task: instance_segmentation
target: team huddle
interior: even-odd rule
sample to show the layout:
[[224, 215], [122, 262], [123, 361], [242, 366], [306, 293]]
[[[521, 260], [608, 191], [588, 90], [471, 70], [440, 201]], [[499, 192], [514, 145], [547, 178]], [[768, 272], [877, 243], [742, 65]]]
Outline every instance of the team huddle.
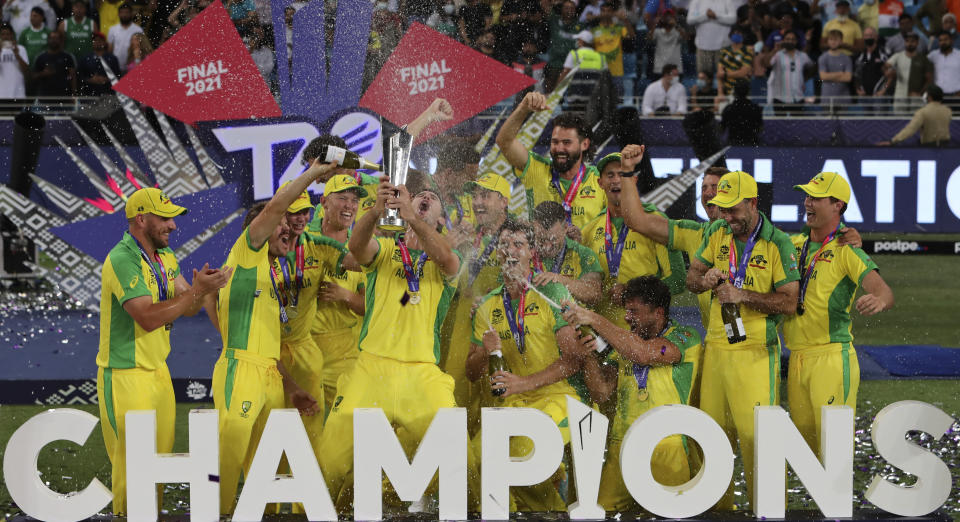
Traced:
[[[139, 189], [125, 204], [130, 228], [104, 261], [97, 382], [103, 435], [112, 466], [113, 512], [126, 513], [124, 416], [128, 410], [156, 410], [158, 453], [173, 449], [175, 398], [166, 362], [174, 319], [205, 310], [223, 339], [223, 350], [213, 369], [213, 399], [219, 412], [221, 513], [233, 512], [241, 478], [248, 469], [271, 409], [298, 408], [337, 510], [351, 515], [354, 409], [381, 408], [411, 457], [439, 408], [467, 407], [471, 442], [468, 452], [470, 510], [479, 512], [481, 407], [534, 407], [554, 419], [566, 444], [570, 441], [566, 396], [576, 397], [612, 418], [598, 501], [610, 512], [638, 509], [621, 478], [621, 467], [646, 463], [619, 463], [620, 445], [632, 422], [648, 410], [666, 404], [686, 404], [703, 409], [738, 443], [747, 476], [747, 498], [752, 498], [754, 406], [780, 404], [780, 336], [791, 351], [787, 388], [791, 416], [812, 449], [819, 452], [820, 406], [855, 405], [860, 374], [851, 331], [851, 307], [868, 316], [893, 307], [893, 294], [859, 244], [859, 235], [841, 222], [851, 191], [845, 178], [827, 171], [794, 188], [802, 192], [807, 226], [794, 236], [778, 230], [758, 208], [757, 184], [749, 174], [713, 166], [703, 175], [701, 200], [711, 221], [674, 220], [642, 202], [634, 173], [646, 150], [631, 144], [589, 166], [590, 132], [580, 117], [565, 113], [554, 119], [548, 158], [532, 153], [516, 136], [530, 113], [548, 109], [543, 94], [529, 93], [502, 126], [495, 141], [527, 193], [529, 222], [510, 213], [511, 185], [503, 176], [479, 170], [480, 157], [471, 144], [452, 138], [441, 148], [435, 175], [413, 175], [403, 186], [323, 162], [328, 147], [347, 147], [340, 137], [321, 135], [304, 149], [305, 172], [282, 186], [269, 201], [252, 206], [222, 268], [195, 269], [188, 284], [168, 243], [176, 217], [188, 212], [154, 188]], [[694, 442], [675, 434], [660, 442], [649, 465], [660, 484], [681, 486], [697, 474], [702, 458]], [[539, 485], [511, 488], [511, 511], [564, 511], [577, 492], [567, 486], [565, 464]], [[695, 292], [706, 336], [674, 320], [669, 311], [674, 294]], [[453, 118], [451, 105], [440, 98], [406, 128], [413, 137], [433, 122]], [[378, 231], [377, 220], [393, 208], [407, 226], [400, 232]], [[313, 182], [325, 183], [322, 203], [314, 208], [306, 191]], [[511, 438], [511, 455], [520, 457], [532, 449], [527, 438]], [[735, 509], [732, 484], [716, 509]]]

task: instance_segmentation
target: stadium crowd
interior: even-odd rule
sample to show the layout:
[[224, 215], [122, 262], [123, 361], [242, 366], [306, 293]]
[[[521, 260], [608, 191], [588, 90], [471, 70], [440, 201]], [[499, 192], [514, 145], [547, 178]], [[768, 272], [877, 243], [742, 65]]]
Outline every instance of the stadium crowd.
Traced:
[[[868, 111], [910, 113], [923, 106], [922, 97], [931, 84], [939, 87], [948, 106], [960, 92], [960, 40], [957, 33], [960, 0], [715, 0], [477, 0], [378, 0], [374, 6], [364, 81], [369, 85], [411, 23], [420, 22], [537, 79], [539, 92], [550, 92], [564, 72], [577, 66], [580, 74], [606, 70], [620, 93], [645, 99], [636, 103], [645, 115], [686, 113], [691, 95], [718, 114], [735, 99], [735, 84], [746, 81], [745, 96], [776, 108], [776, 114], [801, 114], [805, 107], [844, 107], [854, 104]], [[39, 96], [95, 96], [110, 90], [100, 58], [119, 76], [126, 73], [210, 4], [208, 0], [4, 0], [2, 10], [4, 25], [0, 32], [0, 99]], [[225, 6], [269, 85], [276, 87], [275, 42], [269, 0], [226, 0]], [[297, 0], [283, 11], [288, 60], [292, 55], [293, 14], [308, 2]], [[332, 45], [335, 26], [336, 1], [325, 4], [327, 43]], [[664, 76], [674, 77], [666, 82], [657, 82]]]
[[[810, 173], [811, 181], [794, 187], [805, 211], [805, 230], [790, 236], [776, 228], [760, 209], [757, 184], [749, 173], [710, 166], [701, 179], [701, 200], [711, 221], [674, 220], [641, 201], [636, 172], [646, 150], [631, 143], [591, 164], [591, 131], [580, 116], [565, 112], [554, 119], [548, 156], [533, 153], [517, 136], [526, 118], [548, 108], [543, 93], [527, 93], [497, 133], [496, 143], [525, 190], [528, 221], [510, 213], [511, 185], [504, 177], [483, 168], [472, 143], [447, 137], [435, 175], [412, 172], [403, 186], [322, 161], [346, 146], [342, 138], [324, 134], [306, 145], [303, 173], [251, 208], [222, 268], [195, 270], [188, 284], [168, 243], [184, 211], [156, 188], [140, 189], [125, 202], [129, 229], [103, 262], [97, 389], [103, 435], [113, 467], [113, 513], [125, 513], [125, 411], [156, 409], [159, 453], [172, 451], [176, 400], [165, 361], [177, 317], [205, 310], [222, 338], [223, 350], [213, 370], [212, 394], [219, 413], [221, 513], [233, 512], [240, 478], [248, 470], [271, 409], [297, 407], [338, 511], [349, 516], [352, 503], [353, 411], [380, 407], [410, 457], [441, 407], [466, 407], [471, 441], [468, 457], [471, 511], [478, 511], [482, 406], [535, 408], [551, 417], [568, 444], [573, 423], [567, 418], [566, 397], [576, 397], [612, 419], [598, 500], [609, 512], [629, 512], [639, 508], [621, 480], [620, 445], [633, 421], [652, 408], [675, 403], [699, 407], [723, 427], [741, 456], [751, 499], [755, 405], [780, 405], [781, 339], [791, 351], [786, 396], [792, 418], [814, 452], [819, 451], [821, 405], [855, 407], [860, 375], [851, 329], [851, 313], [873, 315], [893, 307], [894, 295], [842, 217], [852, 194], [848, 182], [835, 172]], [[649, 464], [658, 482], [678, 487], [696, 476], [702, 460], [694, 442], [674, 434], [659, 443]], [[572, 496], [564, 464], [541, 484], [511, 489], [511, 511], [564, 511]], [[695, 294], [705, 335], [670, 312], [675, 295], [688, 291]], [[405, 128], [414, 137], [435, 121], [453, 119], [454, 108], [441, 98]], [[717, 510], [746, 509], [731, 486]], [[325, 183], [322, 202], [314, 208], [306, 189], [313, 182]], [[511, 438], [513, 456], [530, 452], [529, 438]], [[386, 211], [394, 211], [405, 223], [379, 223]]]

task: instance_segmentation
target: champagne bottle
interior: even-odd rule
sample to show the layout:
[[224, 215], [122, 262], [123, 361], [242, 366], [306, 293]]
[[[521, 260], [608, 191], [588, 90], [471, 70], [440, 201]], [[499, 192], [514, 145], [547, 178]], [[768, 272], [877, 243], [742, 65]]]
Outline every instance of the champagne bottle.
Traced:
[[362, 169], [379, 171], [383, 169], [380, 165], [370, 162], [364, 159], [354, 152], [338, 147], [331, 145], [325, 145], [320, 152], [319, 158], [325, 163], [336, 162], [340, 167], [351, 169]]
[[[746, 333], [741, 317], [739, 304], [734, 303], [721, 303], [721, 317], [728, 340], [728, 343], [735, 344], [746, 340]], [[721, 280], [718, 286], [726, 282], [725, 280]]]
[[[489, 375], [493, 376], [496, 372], [501, 371], [508, 372], [509, 370], [505, 360], [500, 349], [490, 352], [489, 359]], [[506, 390], [502, 388], [491, 389], [492, 395], [498, 397], [503, 395]]]
[[590, 336], [594, 337], [596, 346], [595, 351], [595, 355], [601, 359], [605, 359], [609, 355], [613, 348], [612, 346], [596, 333], [594, 329], [588, 325], [580, 325], [578, 327], [579, 337]]

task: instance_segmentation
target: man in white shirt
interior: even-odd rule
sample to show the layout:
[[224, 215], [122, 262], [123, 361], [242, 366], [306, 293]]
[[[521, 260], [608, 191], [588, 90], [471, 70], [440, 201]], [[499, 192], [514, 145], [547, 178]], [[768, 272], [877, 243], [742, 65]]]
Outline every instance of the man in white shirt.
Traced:
[[31, 12], [34, 7], [39, 7], [44, 11], [46, 28], [52, 31], [56, 28], [56, 22], [57, 18], [55, 13], [47, 0], [8, 0], [3, 4], [2, 11], [2, 15], [3, 21], [10, 23], [16, 35], [18, 35], [26, 28], [30, 26], [30, 18]]
[[928, 54], [928, 59], [933, 63], [935, 70], [935, 82], [937, 86], [941, 88], [946, 96], [955, 96], [960, 94], [960, 53], [953, 46], [953, 35], [947, 31], [941, 31], [938, 36], [939, 48]]
[[679, 80], [679, 72], [676, 65], [672, 64], [664, 65], [662, 78], [650, 84], [645, 90], [642, 101], [642, 115], [647, 116], [664, 112], [674, 115], [685, 114], [687, 110], [687, 92]]
[[696, 26], [696, 35], [695, 39], [697, 72], [704, 72], [711, 78], [715, 76], [721, 50], [730, 43], [728, 37], [730, 29], [737, 21], [736, 10], [740, 2], [733, 0], [692, 0], [689, 7], [687, 22], [689, 26]]
[[107, 36], [109, 51], [117, 57], [121, 68], [124, 73], [126, 72], [130, 43], [131, 39], [134, 34], [143, 32], [142, 28], [133, 22], [133, 11], [130, 4], [124, 3], [118, 9], [118, 13], [119, 23], [111, 27]]
[[3, 24], [0, 28], [0, 99], [25, 98], [25, 90], [24, 73], [28, 71], [29, 67], [26, 59], [27, 55], [26, 48], [16, 43], [14, 30], [10, 24]]

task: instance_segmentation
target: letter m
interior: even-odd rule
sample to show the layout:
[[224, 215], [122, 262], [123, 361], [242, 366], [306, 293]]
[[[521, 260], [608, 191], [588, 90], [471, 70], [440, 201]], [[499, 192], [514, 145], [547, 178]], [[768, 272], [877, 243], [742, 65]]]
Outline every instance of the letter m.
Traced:
[[286, 26], [284, 22], [284, 11], [294, 0], [281, 0], [271, 3], [277, 62], [277, 73], [281, 96], [281, 105], [284, 116], [304, 116], [321, 124], [339, 110], [357, 105], [360, 98], [365, 60], [373, 7], [372, 2], [365, 0], [340, 0], [337, 5], [333, 50], [329, 59], [330, 77], [327, 76], [328, 58], [326, 52], [324, 2], [311, 2], [295, 13], [293, 24], [293, 42], [292, 63], [286, 52]]
[[389, 421], [380, 408], [354, 409], [354, 519], [359, 520], [382, 520], [382, 473], [386, 474], [401, 500], [414, 502], [421, 498], [435, 475], [439, 477], [439, 520], [465, 520], [467, 515], [467, 462], [468, 442], [466, 426], [466, 410], [462, 408], [443, 408], [438, 410], [424, 436], [411, 463], [397, 438]]

